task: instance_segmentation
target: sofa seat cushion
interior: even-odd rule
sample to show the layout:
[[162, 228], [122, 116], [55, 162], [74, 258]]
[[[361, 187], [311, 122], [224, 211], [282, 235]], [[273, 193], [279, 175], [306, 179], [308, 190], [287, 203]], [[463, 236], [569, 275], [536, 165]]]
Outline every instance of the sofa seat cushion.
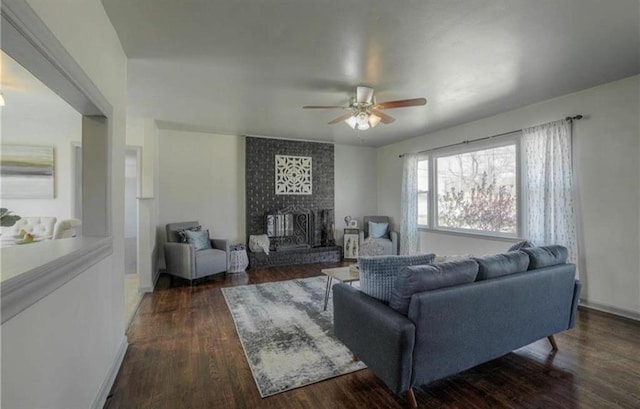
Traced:
[[529, 264], [529, 257], [527, 254], [517, 251], [491, 255], [483, 256], [485, 257], [474, 258], [477, 262], [479, 266], [479, 270], [477, 278], [478, 281], [526, 271]]
[[520, 250], [528, 255], [530, 260], [528, 268], [530, 270], [562, 264], [566, 264], [568, 257], [568, 248], [558, 245], [551, 245], [549, 246], [545, 246], [528, 248], [524, 248]]
[[389, 304], [391, 308], [405, 315], [408, 314], [409, 307], [413, 294], [436, 289], [474, 282], [478, 273], [478, 263], [474, 260], [469, 259], [461, 261], [404, 267], [399, 273], [395, 281]]
[[381, 256], [376, 256], [360, 257], [358, 261], [360, 272], [361, 291], [370, 296], [386, 303], [390, 300], [393, 287], [396, 278], [401, 269], [408, 266], [427, 264], [432, 263], [435, 254], [421, 254], [423, 255]]
[[195, 251], [195, 270], [197, 273], [197, 278], [220, 272], [223, 272], [227, 270], [227, 255], [225, 251], [217, 249], [206, 249], [206, 250]]

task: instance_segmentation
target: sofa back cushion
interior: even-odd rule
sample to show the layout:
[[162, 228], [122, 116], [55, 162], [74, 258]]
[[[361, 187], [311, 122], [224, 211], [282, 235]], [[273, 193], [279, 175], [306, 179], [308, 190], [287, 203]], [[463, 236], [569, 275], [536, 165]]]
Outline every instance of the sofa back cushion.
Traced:
[[399, 273], [395, 281], [389, 304], [391, 308], [407, 316], [412, 295], [416, 293], [473, 282], [476, 278], [479, 267], [477, 261], [470, 259], [454, 262], [412, 266], [403, 268]]
[[435, 254], [421, 254], [423, 255], [381, 256], [360, 257], [358, 261], [360, 276], [361, 291], [370, 296], [386, 303], [389, 302], [395, 279], [402, 268], [415, 265], [428, 264], [432, 262]]
[[529, 258], [527, 254], [517, 251], [491, 255], [475, 258], [479, 266], [479, 269], [477, 279], [478, 281], [526, 271], [529, 264]]
[[558, 245], [549, 245], [551, 246], [546, 246], [527, 248], [523, 248], [520, 250], [528, 255], [530, 260], [528, 268], [529, 270], [552, 266], [566, 263], [568, 258], [568, 248]]

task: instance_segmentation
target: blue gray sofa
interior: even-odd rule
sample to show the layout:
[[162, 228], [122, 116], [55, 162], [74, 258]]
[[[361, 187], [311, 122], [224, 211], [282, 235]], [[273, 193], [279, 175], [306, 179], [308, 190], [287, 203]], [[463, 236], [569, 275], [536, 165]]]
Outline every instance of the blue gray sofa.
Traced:
[[575, 279], [575, 265], [566, 263], [568, 250], [560, 246], [537, 247], [458, 262], [412, 266], [403, 268], [398, 274], [388, 303], [384, 301], [385, 295], [375, 294], [375, 298], [347, 285], [341, 284], [334, 285], [334, 327], [336, 336], [392, 390], [396, 393], [406, 392], [410, 406], [415, 407], [416, 403], [412, 388], [446, 377], [501, 356], [548, 336], [553, 348], [557, 348], [552, 335], [573, 327], [582, 283]]

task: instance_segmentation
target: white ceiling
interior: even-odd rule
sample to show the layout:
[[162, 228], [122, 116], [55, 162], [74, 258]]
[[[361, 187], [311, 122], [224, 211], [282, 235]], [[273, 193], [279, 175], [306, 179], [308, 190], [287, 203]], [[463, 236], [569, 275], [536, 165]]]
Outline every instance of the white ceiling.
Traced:
[[[243, 135], [247, 134], [379, 146], [640, 73], [640, 1], [634, 0], [358, 0], [345, 1], [317, 0], [180, 0], [102, 0], [129, 58], [130, 115], [157, 119], [161, 127]], [[374, 86], [378, 102], [426, 96], [427, 106], [385, 111], [398, 119], [395, 123], [358, 133], [344, 124], [326, 125], [342, 111], [302, 110], [300, 106], [347, 104], [357, 85]]]

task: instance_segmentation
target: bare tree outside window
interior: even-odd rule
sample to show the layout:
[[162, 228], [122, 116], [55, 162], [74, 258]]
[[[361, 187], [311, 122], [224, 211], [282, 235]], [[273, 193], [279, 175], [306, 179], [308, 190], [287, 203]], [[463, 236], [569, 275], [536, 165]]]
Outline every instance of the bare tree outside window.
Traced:
[[447, 156], [437, 158], [437, 226], [502, 233], [517, 233], [516, 145], [510, 145]]

